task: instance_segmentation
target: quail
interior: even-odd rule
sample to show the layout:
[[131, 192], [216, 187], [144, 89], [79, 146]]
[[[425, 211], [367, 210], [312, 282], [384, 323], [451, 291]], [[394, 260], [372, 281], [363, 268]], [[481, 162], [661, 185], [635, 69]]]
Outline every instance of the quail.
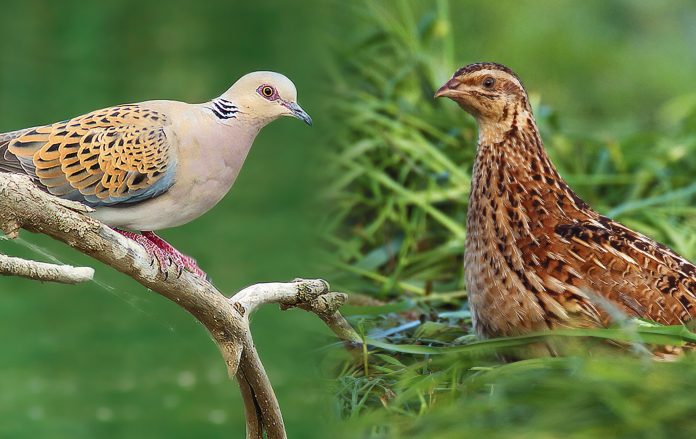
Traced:
[[570, 327], [602, 327], [612, 323], [617, 315], [643, 318], [667, 325], [684, 323], [696, 315], [696, 266], [663, 245], [595, 211], [576, 194], [559, 174], [547, 155], [535, 121], [526, 91], [517, 75], [507, 67], [494, 63], [475, 63], [459, 69], [434, 95], [452, 100], [475, 118], [478, 126], [478, 141], [468, 208], [465, 250], [465, 277], [475, 330], [482, 337], [512, 336], [543, 330]]

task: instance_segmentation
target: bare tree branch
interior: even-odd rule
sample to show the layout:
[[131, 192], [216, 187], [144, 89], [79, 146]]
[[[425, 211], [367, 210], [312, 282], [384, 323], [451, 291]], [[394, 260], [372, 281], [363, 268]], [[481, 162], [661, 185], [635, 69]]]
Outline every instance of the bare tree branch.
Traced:
[[[356, 343], [361, 340], [337, 310], [345, 300], [345, 295], [330, 292], [328, 283], [322, 280], [297, 280], [287, 283], [258, 284], [244, 289], [229, 299], [208, 282], [186, 271], [180, 274], [171, 266], [165, 273], [140, 245], [115, 232], [107, 226], [85, 215], [90, 209], [78, 203], [60, 200], [40, 190], [25, 176], [0, 173], [0, 229], [10, 238], [17, 237], [20, 228], [50, 236], [126, 274], [148, 288], [166, 297], [186, 310], [205, 326], [217, 344], [231, 377], [236, 376], [243, 397], [247, 422], [247, 438], [260, 439], [266, 434], [271, 439], [287, 438], [277, 399], [254, 345], [249, 325], [249, 315], [263, 304], [278, 303], [283, 309], [298, 307], [314, 313], [327, 323], [337, 336], [348, 343]], [[68, 281], [91, 277], [91, 269], [49, 265], [0, 255], [0, 273], [27, 277], [39, 280]]]
[[40, 262], [13, 257], [0, 254], [0, 274], [10, 276], [18, 276], [41, 281], [48, 281], [69, 284], [75, 284], [87, 281], [92, 280], [94, 273], [94, 269], [87, 267], [76, 267], [68, 265], [60, 265]]
[[[297, 279], [294, 281], [303, 283], [299, 289], [286, 287], [293, 284], [258, 284], [244, 289], [229, 299], [233, 306], [243, 306], [246, 313], [252, 313], [261, 305], [271, 303], [278, 303], [283, 310], [297, 307], [313, 313], [320, 317], [339, 338], [347, 342], [358, 343], [362, 342], [358, 335], [338, 311], [348, 298], [344, 293], [329, 292], [329, 284], [323, 280], [307, 280]], [[259, 294], [260, 289], [274, 292], [271, 294]]]

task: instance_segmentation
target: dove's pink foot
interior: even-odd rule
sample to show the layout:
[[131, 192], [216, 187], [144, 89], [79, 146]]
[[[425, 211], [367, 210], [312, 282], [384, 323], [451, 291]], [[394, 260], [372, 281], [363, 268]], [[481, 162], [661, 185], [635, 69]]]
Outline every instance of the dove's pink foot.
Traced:
[[143, 231], [142, 235], [151, 242], [159, 249], [163, 252], [168, 255], [172, 262], [181, 270], [182, 267], [203, 278], [207, 278], [207, 274], [197, 265], [195, 259], [183, 254], [166, 241], [151, 231]]
[[207, 274], [199, 267], [194, 259], [181, 253], [170, 244], [153, 232], [149, 231], [144, 231], [140, 234], [132, 232], [114, 229], [119, 233], [139, 243], [145, 248], [147, 252], [158, 260], [162, 272], [166, 272], [170, 265], [174, 263], [180, 275], [184, 268], [185, 269], [205, 279], [208, 278]]

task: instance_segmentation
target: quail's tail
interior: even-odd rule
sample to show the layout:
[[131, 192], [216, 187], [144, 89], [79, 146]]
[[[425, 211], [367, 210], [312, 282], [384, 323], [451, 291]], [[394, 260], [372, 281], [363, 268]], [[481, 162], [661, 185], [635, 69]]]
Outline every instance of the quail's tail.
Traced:
[[27, 173], [16, 156], [9, 151], [8, 147], [10, 142], [14, 139], [31, 130], [31, 128], [17, 131], [5, 133], [0, 133], [0, 172], [23, 173]]

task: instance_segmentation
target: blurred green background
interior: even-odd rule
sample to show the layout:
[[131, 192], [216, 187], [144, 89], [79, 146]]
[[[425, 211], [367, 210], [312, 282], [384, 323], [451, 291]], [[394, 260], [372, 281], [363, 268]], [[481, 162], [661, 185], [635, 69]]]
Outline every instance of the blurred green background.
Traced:
[[[321, 79], [322, 27], [328, 6], [322, 2], [140, 1], [87, 2], [81, 1], [0, 1], [3, 20], [0, 33], [0, 132], [53, 122], [109, 105], [153, 99], [172, 99], [201, 103], [221, 94], [240, 76], [252, 70], [272, 70], [284, 73], [296, 83], [301, 104], [315, 119], [314, 129], [288, 117], [263, 129], [232, 192], [213, 210], [195, 222], [162, 233], [183, 252], [196, 257], [222, 291], [230, 294], [251, 283], [319, 276], [313, 227], [320, 215], [312, 198], [315, 191], [319, 132], [326, 119], [318, 107], [322, 98], [317, 84]], [[0, 437], [24, 438], [195, 437], [243, 437], [243, 411], [236, 383], [227, 380], [225, 368], [213, 342], [196, 322], [182, 310], [120, 274], [50, 240], [24, 233], [21, 240], [44, 249], [64, 263], [95, 265], [97, 282], [78, 286], [58, 286], [2, 277], [0, 286]], [[320, 320], [301, 311], [281, 312], [275, 308], [262, 310], [252, 321], [255, 340], [277, 391], [291, 437], [322, 437], [328, 396], [316, 373], [318, 351], [329, 339]], [[0, 241], [1, 252], [49, 261], [47, 257], [14, 242]]]
[[[656, 122], [656, 107], [675, 96], [694, 95], [694, 88], [690, 86], [696, 66], [696, 26], [696, 6], [688, 0], [640, 1], [625, 0], [549, 1], [526, 0], [493, 2], [464, 0], [447, 2], [435, 0], [419, 2], [399, 1], [346, 2], [340, 21], [343, 47], [347, 48], [360, 41], [364, 52], [376, 42], [376, 35], [385, 30], [393, 34], [412, 56], [401, 64], [389, 65], [385, 55], [381, 62], [392, 74], [392, 85], [410, 79], [405, 73], [412, 68], [411, 63], [428, 62], [438, 80], [450, 78], [454, 69], [473, 62], [493, 61], [508, 65], [520, 76], [529, 92], [542, 94], [545, 102], [562, 112], [566, 124], [603, 133], [617, 133], [615, 124], [634, 126]], [[411, 39], [413, 30], [429, 33], [444, 46], [439, 49]], [[433, 24], [435, 10], [447, 8], [447, 19]], [[357, 65], [356, 59], [346, 59], [347, 53], [341, 53], [340, 61], [344, 67]], [[432, 57], [441, 55], [440, 62], [432, 63]], [[386, 17], [381, 25], [375, 21], [379, 16]], [[368, 33], [374, 37], [370, 40], [365, 37]]]

